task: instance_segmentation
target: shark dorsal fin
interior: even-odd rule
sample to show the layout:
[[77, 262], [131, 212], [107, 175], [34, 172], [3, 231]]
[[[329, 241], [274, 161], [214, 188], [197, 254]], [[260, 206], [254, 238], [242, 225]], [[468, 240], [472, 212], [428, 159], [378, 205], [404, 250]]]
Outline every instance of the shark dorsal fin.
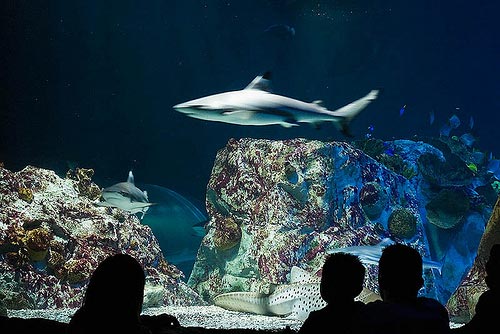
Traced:
[[127, 182], [132, 184], [136, 184], [134, 182], [134, 177], [131, 169], [128, 174]]
[[271, 75], [269, 71], [268, 71], [261, 75], [260, 75], [253, 79], [251, 83], [245, 87], [245, 90], [249, 89], [260, 90], [268, 92], [270, 91], [270, 77]]
[[290, 278], [290, 283], [308, 283], [316, 281], [318, 281], [318, 278], [317, 278], [312, 274], [307, 271], [296, 266], [291, 267]]
[[324, 102], [322, 101], [324, 100], [314, 100], [312, 103], [317, 105], [323, 107]]

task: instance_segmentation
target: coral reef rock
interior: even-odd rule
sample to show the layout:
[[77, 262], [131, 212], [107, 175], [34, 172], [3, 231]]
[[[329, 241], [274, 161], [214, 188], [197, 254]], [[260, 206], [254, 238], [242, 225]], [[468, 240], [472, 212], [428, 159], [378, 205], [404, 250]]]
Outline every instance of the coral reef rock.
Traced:
[[[206, 203], [209, 220], [188, 284], [210, 303], [217, 295], [230, 292], [252, 292], [270, 295], [276, 285], [290, 283], [290, 269], [296, 266], [318, 276], [328, 249], [365, 245], [375, 245], [386, 237], [415, 247], [425, 259], [442, 263], [442, 272], [427, 268], [424, 272], [425, 285], [420, 294], [436, 298], [444, 305], [471, 267], [492, 206], [485, 203], [467, 182], [456, 182], [455, 174], [433, 175], [439, 168], [427, 168], [424, 174], [420, 170], [427, 160], [447, 166], [445, 156], [441, 150], [422, 141], [400, 140], [388, 142], [324, 142], [301, 139], [275, 141], [243, 138], [230, 140], [217, 154], [207, 189]], [[438, 213], [441, 207], [437, 195], [444, 189], [463, 192], [465, 201], [469, 201], [453, 228], [429, 223], [425, 206], [432, 201], [432, 209]], [[377, 265], [367, 264], [366, 287], [377, 294]], [[441, 205], [450, 205], [446, 197]], [[449, 175], [454, 179], [447, 181]]]
[[494, 244], [500, 244], [500, 198], [498, 198], [492, 214], [489, 220], [485, 231], [481, 239], [473, 267], [467, 274], [465, 278], [455, 292], [450, 298], [446, 306], [449, 311], [451, 317], [462, 322], [468, 322], [475, 313], [475, 306], [481, 294], [487, 290], [488, 288], [485, 282], [485, 265], [489, 257], [490, 250]]
[[137, 217], [119, 209], [97, 207], [92, 200], [97, 198], [95, 190], [100, 188], [91, 182], [89, 169], [67, 174], [85, 176], [61, 178], [52, 171], [29, 166], [16, 173], [0, 167], [0, 303], [9, 309], [43, 309], [79, 307], [89, 278], [99, 262], [109, 255], [120, 252], [132, 255], [142, 264], [147, 275], [145, 306], [182, 305], [194, 305], [205, 304], [198, 294], [182, 282], [183, 274], [176, 267], [167, 263], [163, 256], [157, 240], [148, 226], [142, 225]]

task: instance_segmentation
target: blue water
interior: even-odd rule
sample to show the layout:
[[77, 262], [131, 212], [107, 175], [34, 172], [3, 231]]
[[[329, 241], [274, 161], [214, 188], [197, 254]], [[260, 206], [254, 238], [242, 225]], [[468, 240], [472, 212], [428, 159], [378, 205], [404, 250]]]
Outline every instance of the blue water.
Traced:
[[111, 184], [133, 168], [136, 180], [165, 187], [202, 204], [216, 153], [233, 137], [281, 139], [300, 137], [323, 140], [347, 140], [333, 126], [326, 124], [319, 129], [303, 126], [286, 129], [279, 126], [249, 127], [196, 120], [174, 111], [172, 105], [205, 95], [244, 88], [256, 75], [268, 70], [272, 73], [273, 92], [307, 101], [323, 100], [325, 106], [333, 110], [366, 94], [372, 89], [381, 89], [381, 96], [351, 123], [352, 132], [360, 139], [367, 134], [385, 140], [439, 135], [441, 126], [456, 114], [465, 125], [473, 117], [472, 133], [480, 150], [499, 157], [497, 128], [500, 123], [500, 51], [498, 1], [316, 1], [282, 0], [228, 1], [110, 1], [3, 1], [0, 5], [1, 42], [0, 159], [10, 170], [19, 170], [28, 164], [53, 169], [63, 175], [68, 168], [76, 166], [95, 169], [94, 181], [103, 186]]

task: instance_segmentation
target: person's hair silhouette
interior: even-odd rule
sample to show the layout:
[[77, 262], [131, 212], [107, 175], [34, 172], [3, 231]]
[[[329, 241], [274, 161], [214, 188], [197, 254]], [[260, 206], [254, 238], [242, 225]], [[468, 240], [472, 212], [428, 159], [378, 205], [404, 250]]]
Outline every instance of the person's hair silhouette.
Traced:
[[485, 280], [488, 290], [481, 294], [475, 307], [475, 313], [471, 320], [463, 326], [453, 329], [454, 332], [461, 333], [492, 333], [498, 331], [498, 322], [500, 306], [500, 244], [494, 244], [490, 251], [489, 257], [485, 265], [485, 269], [486, 273]]
[[367, 303], [360, 312], [357, 324], [359, 333], [367, 334], [374, 333], [386, 334], [399, 333], [403, 334], [420, 333], [447, 333], [449, 329], [449, 317], [446, 308], [435, 299], [417, 296], [424, 282], [422, 276], [423, 272], [422, 257], [417, 250], [405, 244], [396, 243], [385, 247], [379, 260], [378, 277], [379, 290], [382, 300]]
[[337, 333], [347, 333], [352, 329], [354, 316], [364, 304], [354, 299], [362, 292], [365, 275], [365, 268], [357, 256], [351, 254], [339, 252], [328, 255], [322, 268], [322, 273], [320, 285], [320, 290], [321, 296], [327, 304], [324, 308], [311, 312], [299, 330], [299, 334], [312, 333], [318, 333], [324, 331], [332, 326]]
[[419, 290], [423, 285], [423, 272], [422, 259], [419, 253], [411, 247], [397, 243], [384, 248], [383, 252], [378, 265], [378, 281], [381, 298], [386, 301], [402, 301], [413, 300], [417, 298]]
[[101, 262], [92, 274], [87, 287], [82, 306], [75, 313], [70, 321], [69, 328], [69, 333], [97, 333], [111, 330], [118, 333], [148, 333], [147, 329], [140, 324], [140, 314], [142, 309], [145, 280], [145, 274], [142, 267], [132, 256], [125, 254], [116, 254], [108, 257]]

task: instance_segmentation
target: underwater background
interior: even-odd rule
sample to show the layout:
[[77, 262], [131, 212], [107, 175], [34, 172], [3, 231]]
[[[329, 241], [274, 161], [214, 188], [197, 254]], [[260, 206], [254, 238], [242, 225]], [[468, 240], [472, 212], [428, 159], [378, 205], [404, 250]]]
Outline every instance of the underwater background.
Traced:
[[[272, 72], [272, 89], [276, 93], [306, 101], [323, 100], [326, 107], [334, 110], [374, 89], [381, 89], [380, 97], [351, 123], [356, 139], [371, 137], [387, 140], [472, 134], [475, 147], [493, 160], [498, 156], [498, 125], [500, 121], [500, 48], [498, 12], [500, 4], [494, 1], [467, 2], [463, 1], [201, 1], [90, 1], [81, 2], [53, 1], [47, 3], [4, 1], [1, 5], [1, 44], [0, 61], [2, 65], [0, 111], [0, 160], [8, 169], [16, 171], [30, 165], [54, 170], [62, 177], [70, 167], [93, 168], [93, 180], [104, 187], [124, 180], [131, 168], [140, 189], [150, 188], [152, 202], [154, 188], [159, 196], [170, 196], [170, 202], [184, 198], [197, 207], [180, 215], [178, 228], [174, 228], [186, 243], [177, 245], [178, 256], [194, 260], [194, 252], [202, 237], [182, 225], [188, 218], [205, 216], [205, 196], [216, 153], [232, 138], [292, 139], [297, 137], [325, 141], [347, 140], [333, 125], [326, 124], [317, 129], [304, 125], [292, 128], [273, 126], [252, 127], [197, 120], [176, 112], [171, 106], [199, 97], [225, 91], [242, 89], [257, 75], [267, 71]], [[154, 230], [162, 223], [152, 220], [159, 208], [152, 208], [143, 221]], [[461, 125], [444, 134], [441, 126], [459, 118]], [[189, 276], [189, 265], [180, 268]]]

